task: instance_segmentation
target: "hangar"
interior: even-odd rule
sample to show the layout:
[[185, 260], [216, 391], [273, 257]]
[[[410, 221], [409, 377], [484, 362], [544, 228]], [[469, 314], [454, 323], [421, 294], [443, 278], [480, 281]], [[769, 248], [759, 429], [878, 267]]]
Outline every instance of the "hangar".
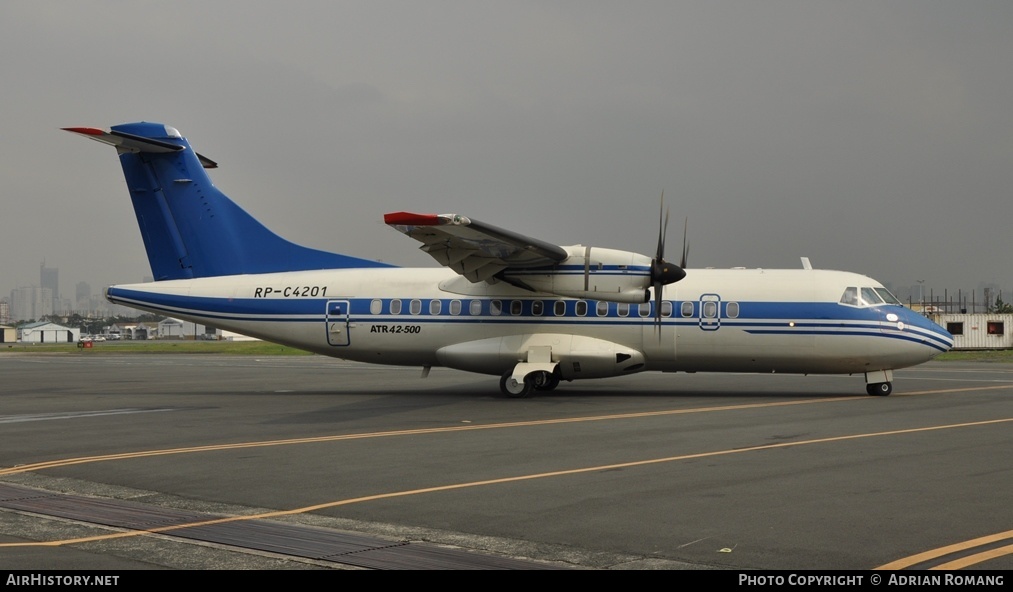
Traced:
[[18, 331], [18, 341], [25, 343], [74, 343], [78, 341], [80, 337], [80, 329], [67, 327], [46, 321], [33, 322], [22, 326]]

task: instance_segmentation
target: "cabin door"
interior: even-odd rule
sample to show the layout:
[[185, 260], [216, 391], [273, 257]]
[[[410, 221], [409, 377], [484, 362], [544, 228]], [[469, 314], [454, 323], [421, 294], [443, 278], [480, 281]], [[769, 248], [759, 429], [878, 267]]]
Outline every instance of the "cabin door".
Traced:
[[700, 297], [698, 309], [698, 317], [699, 327], [705, 331], [715, 331], [719, 329], [721, 325], [721, 299], [719, 295], [715, 294], [705, 294]]
[[332, 346], [346, 346], [350, 344], [349, 327], [349, 301], [345, 300], [327, 301], [325, 318], [327, 343]]

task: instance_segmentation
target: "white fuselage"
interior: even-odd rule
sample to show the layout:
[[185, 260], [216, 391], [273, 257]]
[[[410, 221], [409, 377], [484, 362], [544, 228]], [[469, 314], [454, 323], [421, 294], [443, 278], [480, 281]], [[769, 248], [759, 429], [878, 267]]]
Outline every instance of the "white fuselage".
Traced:
[[110, 301], [176, 318], [190, 320], [333, 357], [375, 363], [414, 366], [443, 366], [490, 374], [503, 374], [535, 350], [545, 351], [558, 366], [564, 379], [604, 377], [644, 370], [816, 373], [862, 373], [900, 368], [924, 362], [952, 346], [952, 337], [937, 325], [899, 305], [856, 306], [840, 303], [845, 289], [881, 286], [873, 279], [858, 274], [825, 270], [693, 269], [683, 281], [665, 287], [663, 313], [658, 324], [651, 303], [631, 304], [537, 294], [503, 283], [472, 283], [448, 269], [373, 268], [328, 270], [229, 276], [117, 286], [107, 289]]

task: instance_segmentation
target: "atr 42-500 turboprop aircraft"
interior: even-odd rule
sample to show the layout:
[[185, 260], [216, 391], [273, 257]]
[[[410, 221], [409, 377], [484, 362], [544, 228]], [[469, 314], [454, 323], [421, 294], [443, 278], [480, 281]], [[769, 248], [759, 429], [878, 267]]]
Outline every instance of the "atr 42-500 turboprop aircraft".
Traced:
[[113, 303], [213, 326], [332, 357], [381, 364], [422, 367], [424, 376], [433, 365], [498, 376], [503, 393], [518, 398], [557, 387], [561, 381], [619, 376], [647, 371], [862, 374], [870, 395], [890, 395], [894, 370], [922, 363], [953, 347], [952, 335], [926, 318], [906, 308], [878, 281], [855, 273], [811, 269], [806, 258], [802, 269], [686, 269], [684, 236], [682, 265], [664, 260], [665, 215], [654, 257], [598, 247], [558, 246], [461, 216], [398, 212], [385, 215], [385, 223], [419, 242], [444, 268], [411, 269], [296, 245], [275, 235], [218, 190], [204, 170], [218, 165], [196, 153], [174, 127], [141, 121], [105, 129], [64, 128], [117, 148], [155, 282], [107, 287], [106, 298]]

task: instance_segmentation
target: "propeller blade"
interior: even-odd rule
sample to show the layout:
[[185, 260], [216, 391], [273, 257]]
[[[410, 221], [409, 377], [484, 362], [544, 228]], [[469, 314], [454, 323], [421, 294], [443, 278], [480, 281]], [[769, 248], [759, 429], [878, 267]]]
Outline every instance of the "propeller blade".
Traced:
[[659, 235], [656, 256], [651, 265], [651, 279], [654, 292], [654, 308], [655, 326], [660, 341], [661, 309], [663, 298], [663, 285], [680, 280], [686, 274], [679, 268], [673, 269], [674, 265], [667, 263], [664, 259], [664, 251], [670, 212], [664, 208], [664, 191], [662, 191], [659, 212]]
[[661, 324], [661, 316], [662, 294], [662, 284], [659, 282], [655, 282], [654, 286], [655, 296], [655, 329], [658, 335], [659, 340], [660, 342], [661, 330], [660, 332]]
[[656, 252], [656, 260], [663, 260], [665, 237], [667, 233], [668, 217], [668, 213], [664, 208], [664, 193], [662, 190], [661, 197], [661, 201], [659, 211], [659, 229], [658, 242]]
[[683, 251], [681, 261], [681, 266], [684, 270], [687, 266], [688, 252], [688, 215], [685, 220], [684, 229], [684, 234]]

